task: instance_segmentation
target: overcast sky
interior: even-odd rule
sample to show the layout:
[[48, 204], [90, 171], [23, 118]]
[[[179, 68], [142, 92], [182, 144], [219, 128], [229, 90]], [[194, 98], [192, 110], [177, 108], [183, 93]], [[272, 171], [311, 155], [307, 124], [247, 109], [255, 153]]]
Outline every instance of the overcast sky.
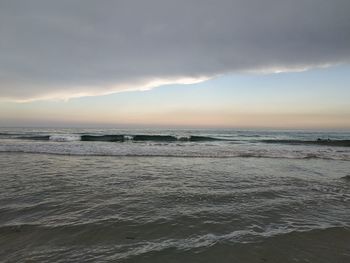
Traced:
[[246, 71], [253, 72], [272, 72], [302, 70], [314, 67], [322, 67], [350, 61], [350, 1], [346, 0], [178, 0], [117, 1], [103, 0], [40, 0], [0, 0], [0, 92], [2, 98], [20, 100], [42, 98], [66, 98], [84, 95], [96, 95], [131, 89], [145, 89], [169, 83], [192, 83], [223, 74]]
[[[95, 123], [148, 123], [170, 125], [194, 124], [212, 126], [253, 126], [259, 123], [273, 127], [318, 126], [350, 127], [349, 85], [350, 39], [350, 0], [154, 0], [124, 1], [98, 0], [0, 0], [0, 126], [55, 122], [66, 123], [82, 122]], [[281, 73], [282, 77], [276, 77], [276, 73]]]

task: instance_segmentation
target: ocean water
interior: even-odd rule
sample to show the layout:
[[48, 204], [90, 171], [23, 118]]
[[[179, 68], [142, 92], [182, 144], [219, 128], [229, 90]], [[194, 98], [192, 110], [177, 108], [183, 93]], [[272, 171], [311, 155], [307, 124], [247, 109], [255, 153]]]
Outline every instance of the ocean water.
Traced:
[[318, 262], [350, 262], [350, 133], [337, 132], [207, 130], [190, 130], [51, 129], [0, 128], [0, 262]]

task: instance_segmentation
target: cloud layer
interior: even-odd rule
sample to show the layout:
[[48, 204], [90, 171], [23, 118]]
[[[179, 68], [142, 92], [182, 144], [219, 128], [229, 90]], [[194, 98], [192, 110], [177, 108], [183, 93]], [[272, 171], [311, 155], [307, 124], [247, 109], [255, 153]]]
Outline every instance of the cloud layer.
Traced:
[[309, 68], [350, 62], [350, 1], [344, 0], [183, 0], [112, 1], [108, 0], [62, 0], [58, 1], [50, 0], [0, 0], [0, 95], [1, 99], [22, 100], [48, 98], [67, 98], [81, 96], [106, 94], [120, 91], [146, 89], [163, 84], [176, 83], [191, 83], [222, 74], [246, 71], [261, 72], [296, 71]]

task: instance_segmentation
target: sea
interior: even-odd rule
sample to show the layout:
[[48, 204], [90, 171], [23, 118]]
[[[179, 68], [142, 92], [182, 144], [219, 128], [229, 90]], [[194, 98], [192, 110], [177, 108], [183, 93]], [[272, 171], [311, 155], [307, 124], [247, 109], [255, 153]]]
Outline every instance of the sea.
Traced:
[[350, 132], [210, 129], [129, 129], [41, 128], [0, 128], [0, 262], [235, 262], [260, 263], [267, 262], [286, 263], [291, 262], [350, 263]]

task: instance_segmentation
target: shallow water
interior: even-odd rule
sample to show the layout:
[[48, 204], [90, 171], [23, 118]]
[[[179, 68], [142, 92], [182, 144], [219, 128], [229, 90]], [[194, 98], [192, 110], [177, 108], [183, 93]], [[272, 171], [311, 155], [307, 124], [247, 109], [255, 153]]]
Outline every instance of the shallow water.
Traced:
[[[149, 142], [133, 143], [25, 141], [11, 138], [0, 140], [0, 261], [7, 262], [345, 262], [350, 262], [350, 181], [346, 178], [349, 174], [348, 148], [343, 147], [267, 144], [247, 142], [236, 144], [218, 142], [186, 143], [161, 143]], [[264, 157], [233, 155], [235, 151], [254, 151], [265, 149]], [[298, 158], [307, 151], [316, 155], [311, 158]], [[320, 158], [323, 153], [333, 158]]]

